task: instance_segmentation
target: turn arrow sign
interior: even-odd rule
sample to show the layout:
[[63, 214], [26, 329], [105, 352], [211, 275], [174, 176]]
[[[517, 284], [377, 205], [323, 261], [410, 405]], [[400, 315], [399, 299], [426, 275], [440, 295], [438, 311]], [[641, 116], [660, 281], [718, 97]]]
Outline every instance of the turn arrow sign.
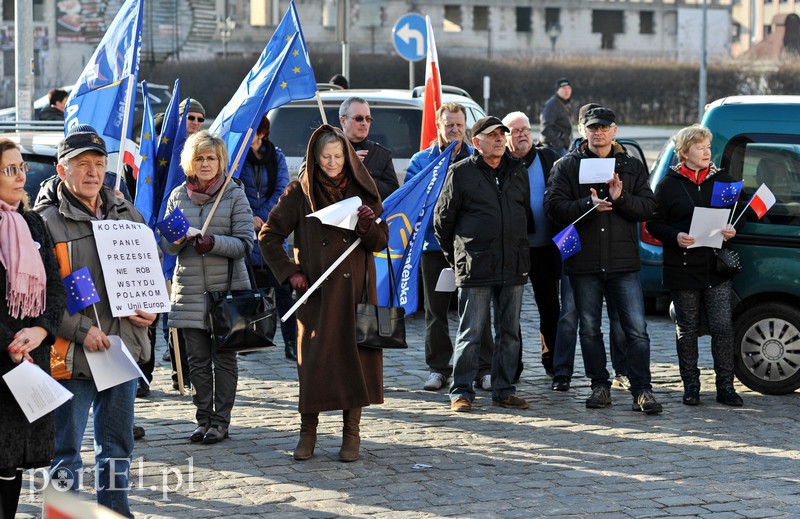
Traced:
[[410, 24], [407, 21], [396, 33], [404, 43], [409, 44], [411, 39], [416, 40], [416, 54], [421, 57], [425, 52], [424, 49], [425, 37], [421, 31], [411, 28]]

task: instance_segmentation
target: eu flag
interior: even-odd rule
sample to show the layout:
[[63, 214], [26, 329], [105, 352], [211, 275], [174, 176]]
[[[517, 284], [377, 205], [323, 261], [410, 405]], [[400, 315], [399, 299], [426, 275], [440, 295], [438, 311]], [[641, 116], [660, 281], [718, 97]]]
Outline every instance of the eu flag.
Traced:
[[403, 306], [407, 315], [416, 312], [418, 304], [417, 274], [424, 241], [424, 236], [443, 185], [450, 162], [451, 153], [457, 143], [451, 143], [434, 162], [430, 164], [383, 201], [384, 211], [382, 217], [389, 227], [388, 253], [396, 283], [395, 292], [390, 295], [387, 256], [386, 250], [375, 254], [376, 278], [379, 305], [388, 306]]
[[88, 124], [96, 128], [105, 141], [108, 153], [119, 152], [121, 139], [130, 137], [131, 127], [123, 128], [126, 103], [128, 107], [128, 122], [133, 121], [133, 95], [128, 103], [128, 91], [136, 86], [139, 67], [139, 51], [141, 43], [143, 0], [126, 0], [119, 11], [73, 88], [65, 107], [65, 135], [71, 128], [80, 124]]
[[62, 278], [66, 289], [66, 307], [70, 315], [72, 315], [95, 303], [99, 302], [100, 298], [95, 286], [90, 272], [87, 267], [83, 267]]
[[144, 107], [139, 149], [139, 153], [141, 157], [141, 162], [137, 179], [135, 206], [146, 222], [150, 223], [156, 208], [154, 207], [156, 178], [155, 179], [156, 138], [154, 124], [154, 118], [148, 94], [147, 84], [143, 80], [142, 89], [144, 100]]
[[238, 178], [241, 165], [246, 157], [246, 149], [251, 145], [252, 137], [244, 139], [250, 129], [254, 131], [263, 116], [271, 109], [297, 99], [305, 99], [313, 97], [316, 92], [316, 81], [310, 61], [295, 5], [292, 0], [285, 15], [258, 60], [231, 99], [219, 114], [210, 128], [210, 133], [218, 135], [225, 141], [230, 156], [228, 168]]
[[712, 196], [710, 203], [711, 207], [727, 207], [736, 203], [740, 196], [744, 183], [743, 181], [728, 183], [714, 181]]
[[579, 236], [574, 224], [571, 224], [552, 238], [558, 248], [562, 258], [562, 261], [565, 260], [581, 251], [581, 244]]
[[155, 160], [154, 164], [155, 172], [155, 181], [153, 213], [149, 223], [150, 228], [155, 228], [155, 223], [164, 217], [161, 204], [164, 197], [166, 181], [172, 156], [174, 145], [180, 124], [179, 112], [180, 96], [180, 81], [178, 78], [174, 84], [171, 100], [166, 109], [162, 125], [156, 143]]
[[[163, 180], [164, 190], [159, 209], [156, 218], [158, 222], [164, 218], [169, 197], [173, 190], [186, 180], [185, 174], [180, 164], [180, 156], [187, 138], [186, 133], [186, 118], [188, 114], [188, 109], [180, 119], [175, 132], [172, 137], [171, 156], [168, 162], [168, 167], [166, 176]], [[162, 267], [166, 280], [172, 280], [176, 263], [176, 256], [165, 254], [163, 258]], [[161, 138], [161, 143], [164, 144], [164, 134]], [[187, 106], [190, 104], [187, 99]]]
[[171, 242], [175, 242], [187, 234], [190, 224], [188, 220], [185, 216], [180, 207], [176, 207], [168, 217], [156, 224], [156, 226], [165, 238]]

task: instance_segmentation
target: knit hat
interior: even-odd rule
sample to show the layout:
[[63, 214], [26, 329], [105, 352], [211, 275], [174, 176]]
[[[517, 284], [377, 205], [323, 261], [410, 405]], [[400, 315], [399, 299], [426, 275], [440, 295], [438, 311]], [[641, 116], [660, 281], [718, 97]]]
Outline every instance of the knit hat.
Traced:
[[565, 86], [570, 86], [571, 84], [570, 80], [566, 77], [562, 77], [557, 80], [555, 84], [555, 90], [557, 90], [562, 87]]
[[200, 102], [193, 98], [188, 98], [181, 102], [179, 106], [179, 114], [183, 116], [187, 101], [188, 99], [189, 103], [189, 108], [188, 112], [192, 112], [199, 113], [205, 118], [206, 113], [204, 108]]

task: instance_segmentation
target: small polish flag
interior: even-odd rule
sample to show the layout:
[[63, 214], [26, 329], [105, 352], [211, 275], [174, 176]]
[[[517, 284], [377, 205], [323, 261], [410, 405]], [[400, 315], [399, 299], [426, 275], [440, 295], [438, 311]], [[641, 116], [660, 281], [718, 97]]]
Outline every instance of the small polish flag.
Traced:
[[766, 185], [762, 183], [753, 196], [748, 204], [756, 214], [760, 220], [775, 203], [776, 199], [774, 195]]
[[139, 147], [132, 139], [125, 139], [125, 143], [123, 153], [123, 163], [130, 165], [133, 170], [133, 175], [134, 179], [137, 179], [140, 166], [142, 161], [142, 157], [139, 152]]

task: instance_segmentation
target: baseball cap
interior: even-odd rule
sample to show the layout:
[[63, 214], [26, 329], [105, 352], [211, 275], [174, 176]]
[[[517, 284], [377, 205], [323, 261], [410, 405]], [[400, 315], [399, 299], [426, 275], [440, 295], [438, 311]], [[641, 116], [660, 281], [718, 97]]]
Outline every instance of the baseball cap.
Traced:
[[557, 80], [555, 84], [555, 89], [557, 90], [562, 87], [565, 86], [570, 86], [571, 84], [570, 80], [566, 77], [562, 77]]
[[107, 156], [106, 146], [104, 141], [98, 134], [94, 128], [88, 125], [82, 124], [71, 129], [65, 138], [58, 144], [58, 160], [65, 159], [69, 159], [88, 151], [93, 151], [101, 154]]
[[486, 134], [490, 133], [500, 126], [504, 132], [509, 132], [509, 128], [503, 124], [501, 120], [494, 116], [488, 116], [480, 119], [475, 122], [471, 129], [471, 134], [473, 137], [481, 134]]
[[609, 109], [601, 107], [593, 108], [587, 111], [584, 117], [584, 126], [589, 126], [595, 124], [609, 126], [615, 122], [616, 117], [613, 111]]

